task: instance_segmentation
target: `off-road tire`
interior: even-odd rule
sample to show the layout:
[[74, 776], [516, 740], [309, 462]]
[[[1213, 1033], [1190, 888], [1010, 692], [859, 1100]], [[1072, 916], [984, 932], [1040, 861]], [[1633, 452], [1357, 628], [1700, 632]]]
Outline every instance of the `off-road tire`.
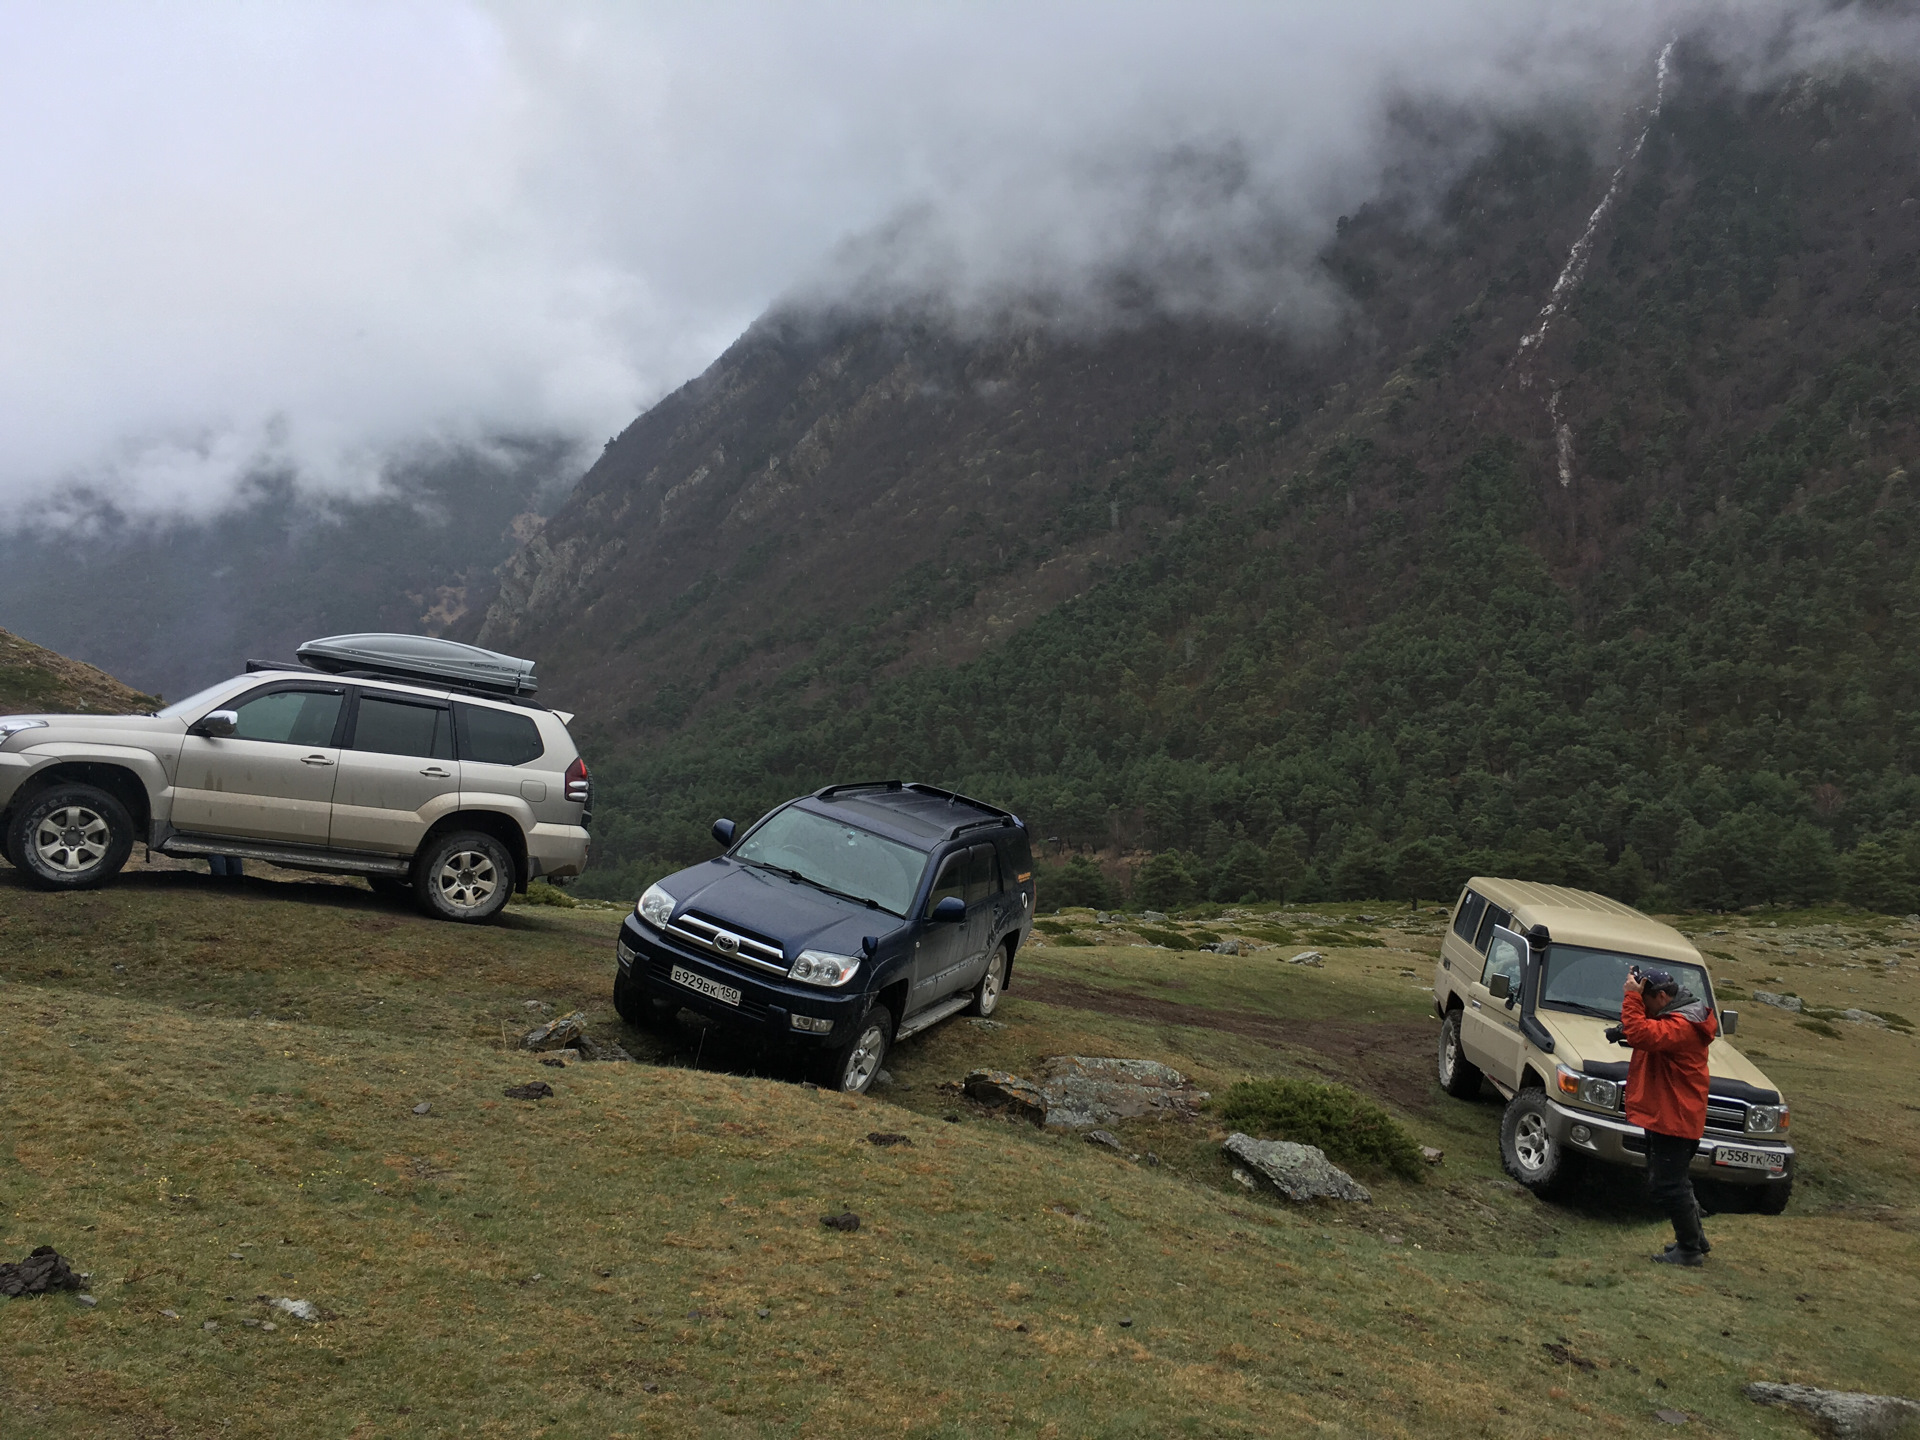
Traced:
[[414, 895], [414, 886], [410, 880], [394, 876], [378, 875], [365, 876], [371, 891], [382, 898], [411, 900]]
[[649, 995], [640, 981], [631, 971], [616, 969], [612, 1000], [617, 1013], [628, 1024], [647, 1031], [658, 1032], [670, 1029], [679, 1008], [669, 1002], [656, 999]]
[[990, 957], [984, 974], [972, 992], [971, 1002], [965, 1013], [977, 1017], [987, 1017], [993, 1013], [1003, 993], [1011, 958], [1006, 947], [1002, 946], [995, 949]]
[[1463, 1012], [1456, 1007], [1448, 1010], [1442, 1022], [1437, 1054], [1437, 1072], [1439, 1084], [1449, 1094], [1460, 1099], [1474, 1099], [1480, 1092], [1483, 1076], [1481, 1070], [1466, 1057], [1460, 1043], [1460, 1034]]
[[1519, 1091], [1506, 1107], [1501, 1124], [1501, 1152], [1504, 1169], [1515, 1180], [1543, 1199], [1564, 1192], [1577, 1170], [1579, 1160], [1548, 1132], [1547, 1123], [1549, 1112], [1545, 1092], [1537, 1087]]
[[883, 1064], [893, 1033], [891, 1014], [883, 1005], [874, 1005], [863, 1017], [845, 1043], [826, 1053], [819, 1069], [820, 1082], [824, 1088], [848, 1094], [865, 1094]]
[[1790, 1201], [1793, 1185], [1792, 1176], [1778, 1183], [1770, 1183], [1758, 1188], [1758, 1193], [1754, 1195], [1752, 1207], [1756, 1213], [1775, 1216], [1784, 1213]]
[[495, 837], [479, 832], [457, 832], [436, 838], [418, 857], [413, 872], [413, 888], [419, 908], [430, 917], [462, 923], [484, 923], [495, 918], [507, 904], [515, 885], [514, 863], [504, 846]]
[[18, 809], [8, 829], [7, 844], [10, 859], [32, 885], [46, 890], [81, 890], [100, 886], [117, 874], [129, 858], [134, 840], [134, 824], [122, 803], [108, 792], [82, 784], [56, 784], [33, 796]]

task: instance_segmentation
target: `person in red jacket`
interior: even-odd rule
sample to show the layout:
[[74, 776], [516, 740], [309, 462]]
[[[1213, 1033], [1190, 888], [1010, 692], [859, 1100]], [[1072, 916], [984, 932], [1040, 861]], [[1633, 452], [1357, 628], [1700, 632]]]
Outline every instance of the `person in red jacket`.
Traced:
[[1649, 1195], [1671, 1218], [1676, 1242], [1652, 1258], [1657, 1262], [1698, 1268], [1709, 1248], [1689, 1170], [1705, 1126], [1709, 1081], [1708, 1050], [1717, 1032], [1717, 1016], [1705, 1000], [1681, 996], [1675, 976], [1661, 969], [1640, 973], [1637, 967], [1629, 974], [1623, 995], [1620, 1030], [1622, 1042], [1632, 1048], [1624, 1105], [1627, 1118], [1646, 1132]]

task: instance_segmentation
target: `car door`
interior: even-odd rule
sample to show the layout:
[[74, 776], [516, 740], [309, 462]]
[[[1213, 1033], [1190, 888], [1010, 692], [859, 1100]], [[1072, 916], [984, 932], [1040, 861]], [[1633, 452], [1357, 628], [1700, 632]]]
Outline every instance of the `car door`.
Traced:
[[999, 920], [1003, 897], [1002, 871], [995, 846], [988, 843], [971, 847], [968, 852], [966, 900], [968, 911], [961, 969], [953, 978], [950, 990], [968, 989], [977, 983], [984, 971], [990, 948]]
[[346, 686], [282, 682], [254, 691], [225, 707], [234, 711], [238, 720], [232, 736], [187, 735], [181, 748], [172, 811], [172, 824], [182, 832], [316, 846], [326, 845], [339, 756], [338, 733], [345, 716]]
[[[1521, 991], [1527, 953], [1527, 940], [1501, 924], [1491, 929], [1484, 967], [1468, 988], [1468, 997], [1461, 1033], [1461, 1045], [1470, 1059], [1491, 1077], [1512, 1086], [1517, 1080], [1524, 1043], [1519, 1027], [1521, 1013]], [[1507, 977], [1512, 1003], [1492, 997], [1490, 983], [1497, 974]]]
[[336, 849], [411, 856], [434, 821], [459, 805], [460, 767], [455, 761], [451, 711], [447, 705], [400, 695], [361, 690], [355, 700], [347, 740], [340, 753], [338, 778], [333, 798], [329, 845]]
[[558, 770], [546, 755], [545, 745], [535, 721], [525, 712], [504, 707], [457, 701], [454, 706], [462, 781], [462, 804], [484, 808], [503, 809], [521, 816], [523, 824], [533, 824], [532, 806], [544, 804], [549, 796], [564, 794], [564, 761]]
[[914, 1013], [948, 994], [966, 962], [973, 917], [970, 906], [967, 920], [956, 922], [934, 922], [929, 918], [935, 906], [944, 898], [953, 897], [966, 902], [971, 858], [969, 849], [958, 849], [943, 859], [921, 913], [922, 921], [913, 956], [911, 990], [906, 1012]]

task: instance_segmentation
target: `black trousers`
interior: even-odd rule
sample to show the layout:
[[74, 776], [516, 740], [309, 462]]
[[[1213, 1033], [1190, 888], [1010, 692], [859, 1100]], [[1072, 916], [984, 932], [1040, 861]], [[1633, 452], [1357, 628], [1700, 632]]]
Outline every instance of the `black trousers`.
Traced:
[[1682, 1248], [1703, 1253], [1707, 1246], [1701, 1224], [1700, 1210], [1688, 1170], [1696, 1152], [1697, 1141], [1693, 1139], [1650, 1132], [1646, 1133], [1648, 1186], [1649, 1197], [1666, 1213], [1673, 1225], [1676, 1241]]

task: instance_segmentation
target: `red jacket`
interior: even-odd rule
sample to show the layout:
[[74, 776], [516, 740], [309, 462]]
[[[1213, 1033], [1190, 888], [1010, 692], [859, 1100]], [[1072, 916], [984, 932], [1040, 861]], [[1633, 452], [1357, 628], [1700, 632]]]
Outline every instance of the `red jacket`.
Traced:
[[1623, 1108], [1629, 1121], [1650, 1132], [1697, 1140], [1704, 1134], [1709, 1082], [1708, 1050], [1717, 1030], [1717, 1019], [1710, 1005], [1700, 999], [1648, 1018], [1641, 993], [1629, 988], [1623, 996], [1621, 1020], [1624, 1042], [1633, 1049]]

